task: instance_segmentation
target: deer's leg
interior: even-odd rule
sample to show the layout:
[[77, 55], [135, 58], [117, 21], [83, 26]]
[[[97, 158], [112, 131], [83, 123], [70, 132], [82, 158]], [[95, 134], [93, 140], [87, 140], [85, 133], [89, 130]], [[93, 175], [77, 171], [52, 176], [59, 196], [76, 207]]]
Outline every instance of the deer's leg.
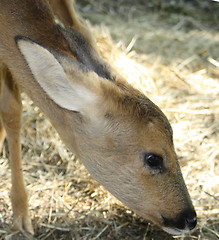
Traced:
[[28, 204], [27, 195], [24, 184], [22, 170], [20, 152], [21, 154], [20, 139], [21, 117], [22, 106], [20, 92], [18, 87], [13, 80], [9, 70], [4, 69], [4, 73], [2, 85], [1, 106], [2, 119], [3, 125], [6, 131], [8, 141], [11, 172], [12, 187], [11, 190], [11, 199], [13, 211], [13, 216], [14, 224], [15, 228], [21, 231], [25, 231], [33, 233], [32, 227], [28, 212]]
[[6, 133], [2, 123], [0, 119], [0, 152], [1, 154], [3, 145], [6, 135]]
[[[2, 123], [1, 118], [0, 119], [0, 152], [1, 154], [3, 145], [6, 135], [6, 133]], [[3, 79], [2, 80], [3, 76], [3, 71], [0, 67], [0, 95], [1, 93], [1, 87]], [[1, 117], [1, 113], [0, 115]]]

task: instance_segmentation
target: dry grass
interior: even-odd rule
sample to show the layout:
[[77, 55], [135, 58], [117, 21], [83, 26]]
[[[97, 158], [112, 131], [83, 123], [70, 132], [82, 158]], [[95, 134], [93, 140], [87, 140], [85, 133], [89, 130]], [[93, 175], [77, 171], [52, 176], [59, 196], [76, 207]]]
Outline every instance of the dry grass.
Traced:
[[[146, 13], [140, 8], [129, 6], [128, 16], [121, 13], [127, 6], [123, 3], [118, 11], [109, 11], [107, 15], [100, 11], [94, 11], [98, 7], [91, 4], [81, 6], [85, 16], [98, 25], [92, 28], [102, 55], [111, 62], [127, 79], [131, 83], [145, 93], [157, 104], [161, 107], [170, 120], [174, 130], [175, 145], [180, 161], [185, 179], [198, 214], [198, 227], [189, 236], [179, 237], [174, 239], [207, 239], [215, 240], [219, 238], [219, 152], [218, 148], [219, 138], [219, 68], [216, 66], [219, 60], [218, 32], [210, 29], [197, 19], [188, 16], [176, 15], [167, 16], [162, 13]], [[30, 211], [37, 239], [89, 239], [120, 240], [173, 239], [173, 238], [154, 225], [146, 222], [124, 207], [104, 189], [92, 179], [76, 157], [66, 149], [55, 131], [39, 110], [24, 94], [23, 96], [24, 107], [22, 135], [22, 156], [24, 173], [29, 194]], [[0, 239], [24, 239], [24, 236], [12, 232], [10, 228], [12, 211], [9, 198], [10, 180], [10, 171], [8, 161], [7, 141], [0, 159], [1, 168], [0, 175]]]

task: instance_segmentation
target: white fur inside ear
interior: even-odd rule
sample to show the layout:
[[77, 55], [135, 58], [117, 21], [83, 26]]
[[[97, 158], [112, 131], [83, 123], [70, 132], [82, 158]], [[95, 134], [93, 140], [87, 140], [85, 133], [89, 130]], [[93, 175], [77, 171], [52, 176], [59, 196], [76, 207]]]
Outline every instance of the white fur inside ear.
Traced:
[[96, 94], [89, 89], [85, 86], [69, 81], [61, 65], [53, 55], [45, 48], [35, 43], [24, 39], [20, 39], [22, 40], [18, 40], [18, 46], [28, 65], [34, 77], [43, 89], [53, 101], [61, 107], [69, 110], [81, 112], [83, 114], [87, 114], [86, 110], [87, 111], [95, 105], [97, 98]]

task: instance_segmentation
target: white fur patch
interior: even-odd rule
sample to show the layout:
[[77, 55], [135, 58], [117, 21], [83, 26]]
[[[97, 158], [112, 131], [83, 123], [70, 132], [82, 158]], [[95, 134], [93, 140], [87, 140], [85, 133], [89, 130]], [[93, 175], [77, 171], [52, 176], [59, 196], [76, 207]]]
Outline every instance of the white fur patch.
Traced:
[[162, 227], [163, 230], [168, 233], [172, 235], [183, 235], [190, 232], [190, 230], [188, 229], [181, 230], [177, 229], [175, 229], [167, 227]]

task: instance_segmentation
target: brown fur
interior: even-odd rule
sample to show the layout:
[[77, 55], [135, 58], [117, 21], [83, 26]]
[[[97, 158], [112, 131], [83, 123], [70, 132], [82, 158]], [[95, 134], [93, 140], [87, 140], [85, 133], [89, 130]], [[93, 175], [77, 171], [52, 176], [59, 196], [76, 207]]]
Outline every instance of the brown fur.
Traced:
[[[177, 229], [182, 217], [181, 213], [186, 210], [195, 213], [177, 161], [172, 139], [172, 130], [167, 119], [160, 109], [145, 96], [127, 83], [106, 63], [102, 60], [98, 53], [94, 42], [89, 32], [77, 19], [74, 10], [65, 7], [72, 1], [64, 1], [63, 6], [61, 1], [50, 1], [52, 11], [61, 19], [65, 25], [69, 25], [73, 29], [64, 29], [56, 24], [53, 15], [47, 2], [42, 0], [10, 1], [2, 0], [0, 6], [0, 21], [1, 25], [0, 46], [0, 61], [2, 65], [2, 81], [1, 108], [3, 124], [8, 136], [12, 174], [12, 194], [11, 194], [15, 225], [18, 229], [33, 232], [30, 220], [28, 216], [27, 199], [21, 170], [20, 149], [20, 119], [21, 113], [20, 88], [25, 91], [47, 116], [57, 130], [63, 140], [70, 149], [76, 153], [92, 175], [122, 202], [142, 216], [164, 227], [164, 217], [175, 223]], [[29, 61], [19, 45], [19, 41], [37, 49], [54, 62], [54, 66], [61, 66], [68, 80], [67, 84], [73, 84], [72, 92], [80, 86], [77, 94], [86, 93], [81, 101], [85, 101], [87, 96], [95, 100], [90, 104], [89, 100], [82, 108], [81, 112], [77, 110], [71, 110], [60, 105], [55, 96], [50, 97], [50, 93], [38, 82], [37, 77], [42, 73], [35, 74]], [[163, 157], [165, 167], [162, 172], [156, 171], [144, 164], [144, 153], [153, 153]], [[0, 127], [1, 145], [5, 136], [4, 129]]]

